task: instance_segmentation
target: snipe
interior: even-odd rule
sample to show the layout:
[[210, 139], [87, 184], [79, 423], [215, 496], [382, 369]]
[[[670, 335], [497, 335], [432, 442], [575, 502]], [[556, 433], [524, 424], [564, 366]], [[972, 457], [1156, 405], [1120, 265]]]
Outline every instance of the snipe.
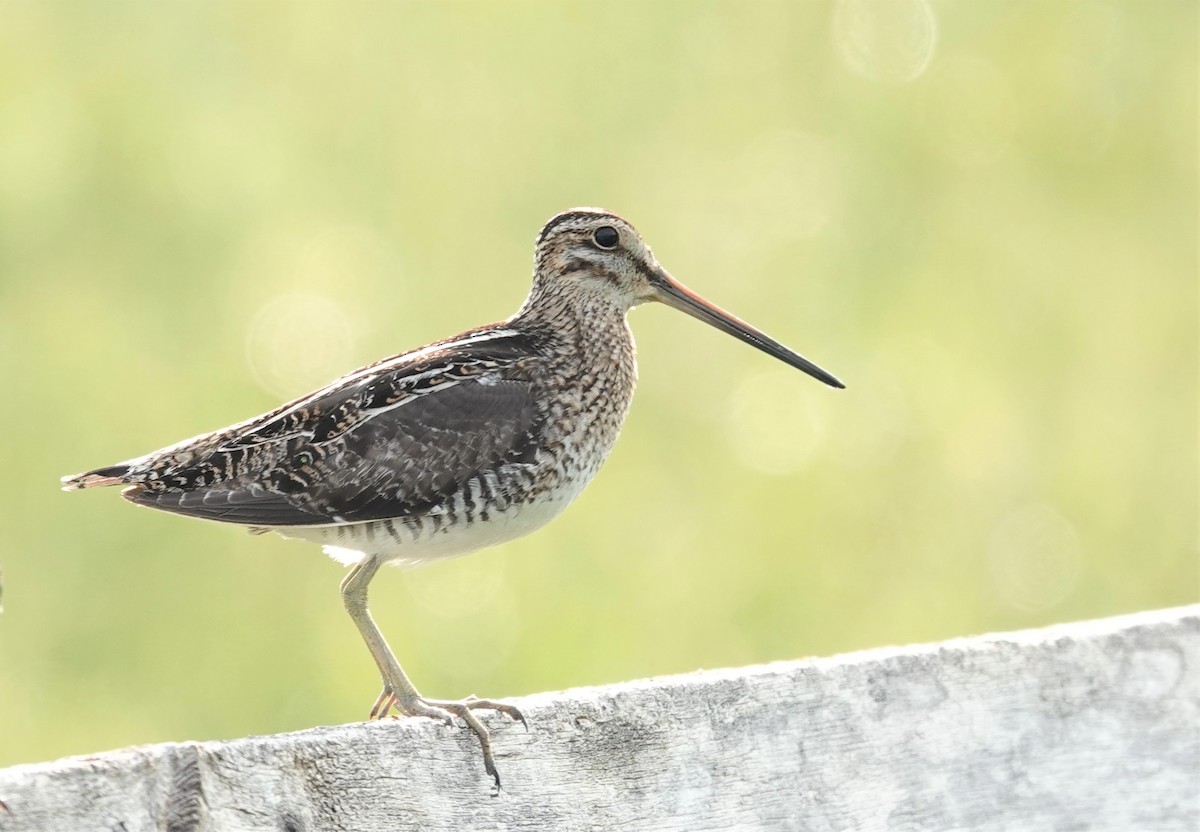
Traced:
[[621, 217], [597, 209], [577, 209], [552, 217], [537, 237], [532, 290], [522, 307], [510, 318], [368, 366], [262, 416], [111, 466], [64, 478], [65, 490], [124, 484], [123, 497], [139, 505], [319, 542], [332, 557], [352, 567], [341, 585], [343, 600], [380, 670], [384, 687], [369, 715], [375, 719], [395, 709], [404, 715], [464, 720], [481, 741], [486, 771], [499, 783], [488, 732], [475, 710], [494, 710], [524, 722], [517, 708], [490, 700], [436, 701], [421, 696], [400, 666], [366, 607], [368, 584], [383, 563], [415, 565], [511, 540], [543, 526], [576, 498], [598, 470], [615, 442], [637, 379], [633, 339], [625, 319], [630, 307], [654, 300], [679, 309], [835, 387], [844, 386], [833, 375], [685, 288], [663, 269], [635, 229]]

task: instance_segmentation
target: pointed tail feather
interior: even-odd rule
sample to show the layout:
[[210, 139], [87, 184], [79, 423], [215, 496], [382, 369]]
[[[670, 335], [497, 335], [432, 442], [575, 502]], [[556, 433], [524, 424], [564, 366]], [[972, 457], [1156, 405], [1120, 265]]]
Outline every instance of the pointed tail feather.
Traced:
[[127, 464], [119, 464], [79, 474], [64, 477], [61, 479], [63, 491], [71, 491], [89, 488], [116, 485], [127, 481], [125, 478], [131, 467]]

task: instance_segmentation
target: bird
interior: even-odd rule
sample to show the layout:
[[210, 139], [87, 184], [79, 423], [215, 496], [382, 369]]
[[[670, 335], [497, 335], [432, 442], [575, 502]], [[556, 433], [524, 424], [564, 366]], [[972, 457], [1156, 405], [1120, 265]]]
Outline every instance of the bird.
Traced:
[[626, 318], [632, 307], [656, 301], [692, 316], [837, 389], [845, 386], [835, 376], [687, 288], [662, 267], [635, 227], [617, 214], [595, 208], [578, 208], [553, 215], [536, 236], [532, 288], [515, 315], [350, 372], [326, 386], [254, 418], [112, 465], [62, 478], [64, 491], [123, 485], [122, 496], [135, 505], [320, 543], [326, 553], [349, 568], [340, 586], [342, 600], [379, 670], [383, 688], [370, 712], [371, 720], [391, 714], [434, 718], [450, 725], [460, 718], [479, 740], [486, 774], [501, 788], [488, 729], [476, 711], [494, 711], [529, 726], [519, 708], [490, 699], [438, 700], [422, 696], [402, 668], [368, 610], [368, 586], [382, 565], [417, 566], [517, 539], [545, 525], [574, 501], [597, 473], [617, 439], [636, 385], [635, 343]]

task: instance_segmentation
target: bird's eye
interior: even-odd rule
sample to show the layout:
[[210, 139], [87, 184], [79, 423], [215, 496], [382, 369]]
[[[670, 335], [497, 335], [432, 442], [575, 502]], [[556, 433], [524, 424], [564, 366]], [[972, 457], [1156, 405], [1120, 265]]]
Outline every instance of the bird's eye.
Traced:
[[597, 247], [606, 250], [610, 250], [615, 248], [619, 241], [619, 235], [616, 229], [611, 226], [602, 226], [594, 231], [592, 236], [593, 240]]

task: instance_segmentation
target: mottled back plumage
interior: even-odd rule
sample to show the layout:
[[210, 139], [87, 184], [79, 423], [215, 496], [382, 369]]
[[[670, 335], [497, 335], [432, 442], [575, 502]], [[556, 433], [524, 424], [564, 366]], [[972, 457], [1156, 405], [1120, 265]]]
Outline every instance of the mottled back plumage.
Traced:
[[534, 368], [544, 360], [536, 336], [497, 328], [470, 331], [446, 344], [400, 356], [348, 375], [327, 387], [265, 415], [128, 463], [119, 477], [136, 486], [124, 493], [133, 502], [187, 515], [254, 526], [294, 526], [360, 522], [422, 513], [443, 502], [471, 479], [489, 471], [529, 462], [536, 453], [536, 436], [546, 409], [538, 406]]

